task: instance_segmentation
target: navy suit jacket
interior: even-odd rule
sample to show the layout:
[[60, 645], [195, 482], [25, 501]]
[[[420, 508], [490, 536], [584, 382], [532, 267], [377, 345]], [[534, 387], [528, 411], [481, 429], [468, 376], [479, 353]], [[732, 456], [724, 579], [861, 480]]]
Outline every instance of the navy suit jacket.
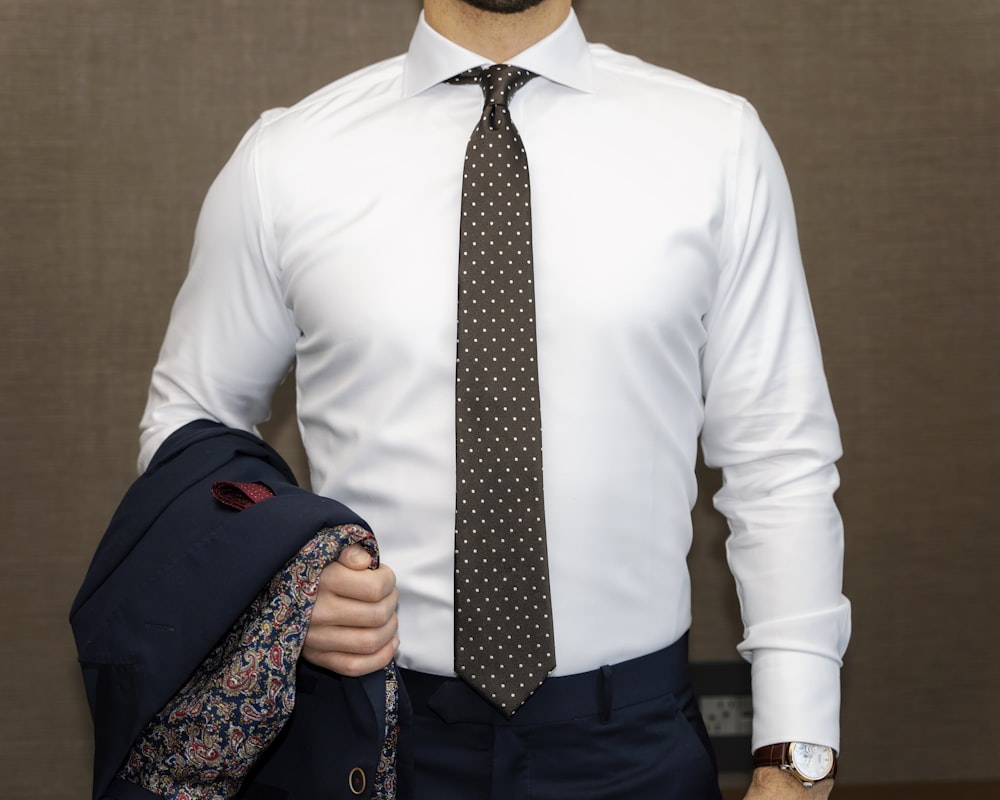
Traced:
[[[352, 523], [369, 527], [344, 505], [301, 489], [283, 459], [257, 436], [201, 420], [176, 431], [160, 449], [144, 474], [130, 487], [100, 543], [70, 614], [95, 731], [94, 798], [149, 799], [152, 793], [115, 778], [139, 733], [178, 691], [270, 579], [322, 528]], [[252, 771], [238, 797], [271, 799], [369, 797], [384, 731], [385, 685], [382, 671], [360, 679], [344, 678], [299, 660], [296, 705], [289, 722]], [[277, 496], [238, 512], [216, 501], [210, 489], [216, 481], [264, 482]], [[399, 798], [411, 792], [408, 707], [404, 692], [400, 699], [401, 728], [398, 754]], [[349, 774], [358, 767], [368, 776], [368, 789], [359, 795], [350, 789]]]

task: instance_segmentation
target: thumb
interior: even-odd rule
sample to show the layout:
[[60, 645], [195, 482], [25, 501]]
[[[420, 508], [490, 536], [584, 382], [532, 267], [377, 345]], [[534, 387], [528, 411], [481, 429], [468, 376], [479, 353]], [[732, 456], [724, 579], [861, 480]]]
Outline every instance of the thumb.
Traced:
[[367, 569], [371, 566], [372, 558], [368, 551], [358, 544], [352, 544], [343, 550], [337, 560], [342, 564], [352, 569], [359, 570]]

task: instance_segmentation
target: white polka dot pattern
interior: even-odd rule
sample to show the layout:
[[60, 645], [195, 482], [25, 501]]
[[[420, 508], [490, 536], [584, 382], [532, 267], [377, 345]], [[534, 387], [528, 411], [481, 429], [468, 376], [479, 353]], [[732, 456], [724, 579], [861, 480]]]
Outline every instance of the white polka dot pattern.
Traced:
[[455, 671], [509, 718], [555, 666], [545, 535], [542, 481], [541, 430], [536, 357], [530, 197], [527, 156], [507, 106], [514, 93], [536, 75], [505, 64], [465, 72], [450, 82], [481, 84], [485, 99], [483, 115], [468, 144], [464, 170], [459, 271], [459, 319], [456, 396], [456, 494]]

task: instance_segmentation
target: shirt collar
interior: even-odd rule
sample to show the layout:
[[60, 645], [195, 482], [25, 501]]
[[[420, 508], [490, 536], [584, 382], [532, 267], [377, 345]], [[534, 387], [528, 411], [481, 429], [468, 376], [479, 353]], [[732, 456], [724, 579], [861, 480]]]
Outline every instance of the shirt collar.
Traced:
[[[506, 63], [529, 70], [552, 81], [583, 92], [593, 92], [593, 75], [590, 51], [574, 10], [572, 8], [567, 18], [560, 27], [543, 39], [510, 59]], [[404, 64], [402, 91], [404, 97], [411, 97], [468, 69], [491, 64], [484, 57], [464, 48], [441, 35], [427, 24], [421, 12]]]

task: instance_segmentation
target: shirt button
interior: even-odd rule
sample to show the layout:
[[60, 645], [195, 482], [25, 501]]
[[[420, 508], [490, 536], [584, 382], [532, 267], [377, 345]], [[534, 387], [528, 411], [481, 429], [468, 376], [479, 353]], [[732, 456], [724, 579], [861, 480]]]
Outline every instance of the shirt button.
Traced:
[[349, 774], [349, 788], [352, 794], [358, 796], [363, 794], [366, 788], [366, 776], [364, 770], [359, 767], [354, 767]]

